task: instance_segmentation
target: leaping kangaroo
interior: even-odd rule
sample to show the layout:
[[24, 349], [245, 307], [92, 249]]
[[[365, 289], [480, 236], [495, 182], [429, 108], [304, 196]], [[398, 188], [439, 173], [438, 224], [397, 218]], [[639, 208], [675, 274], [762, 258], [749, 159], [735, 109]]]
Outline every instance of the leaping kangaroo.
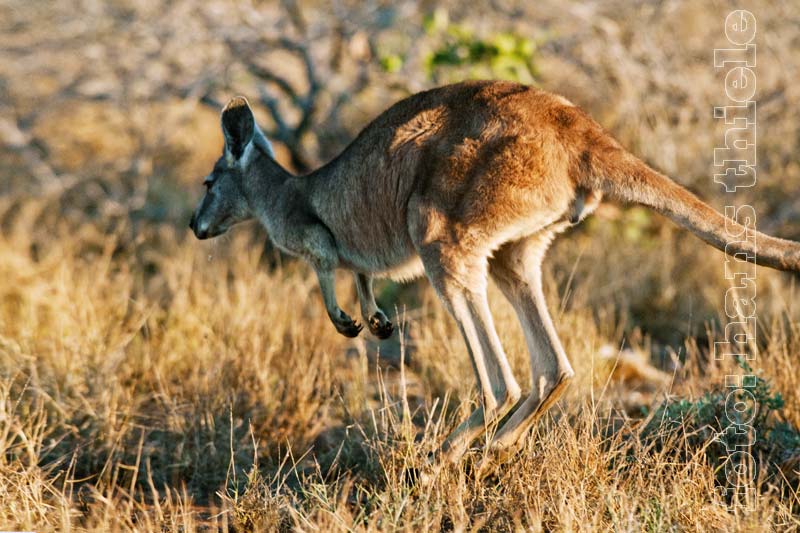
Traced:
[[651, 207], [718, 249], [776, 269], [800, 272], [800, 244], [756, 232], [714, 210], [686, 189], [633, 156], [582, 110], [560, 96], [512, 82], [485, 81], [461, 83], [421, 92], [396, 103], [367, 126], [338, 157], [309, 175], [293, 176], [275, 161], [270, 143], [257, 126], [245, 97], [234, 97], [221, 112], [225, 151], [204, 182], [207, 189], [189, 224], [199, 240], [219, 236], [235, 224], [255, 217], [262, 223], [276, 246], [307, 261], [315, 269], [327, 313], [338, 331], [348, 337], [357, 336], [363, 327], [337, 305], [334, 288], [334, 270], [340, 268], [353, 271], [363, 319], [372, 333], [382, 339], [392, 334], [393, 325], [376, 303], [372, 291], [373, 276], [405, 280], [425, 274], [456, 321], [468, 346], [483, 403], [447, 437], [439, 452], [456, 462], [485, 428], [505, 416], [522, 396], [494, 327], [487, 300], [487, 280], [490, 275], [516, 310], [530, 352], [532, 391], [492, 437], [490, 449], [505, 455], [516, 449], [536, 420], [562, 393], [573, 372], [545, 304], [540, 266], [553, 236], [586, 218], [604, 197]]

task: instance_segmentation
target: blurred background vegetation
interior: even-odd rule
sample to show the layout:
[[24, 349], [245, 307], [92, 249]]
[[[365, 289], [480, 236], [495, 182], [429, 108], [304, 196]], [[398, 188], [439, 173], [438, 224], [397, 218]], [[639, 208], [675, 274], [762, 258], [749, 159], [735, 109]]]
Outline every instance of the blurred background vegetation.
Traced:
[[[723, 125], [712, 117], [713, 105], [725, 105], [724, 73], [710, 64], [714, 47], [726, 46], [722, 23], [727, 8], [724, 3], [656, 2], [441, 2], [151, 1], [87, 2], [7, 2], [2, 5], [0, 84], [0, 188], [4, 229], [17, 222], [49, 239], [55, 231], [71, 231], [84, 224], [120, 234], [120, 246], [165, 223], [182, 229], [199, 193], [201, 179], [220, 152], [219, 107], [233, 94], [246, 94], [255, 105], [261, 125], [275, 144], [279, 160], [294, 172], [306, 172], [336, 156], [368, 121], [399, 98], [429, 87], [468, 78], [504, 78], [529, 83], [560, 93], [586, 109], [635, 153], [719, 207], [733, 199], [711, 180], [713, 148], [721, 142]], [[606, 211], [576, 234], [597, 236], [612, 256], [624, 256], [629, 274], [622, 287], [597, 291], [599, 303], [609, 299], [664, 341], [678, 343], [712, 316], [699, 294], [719, 273], [720, 261], [701, 261], [709, 252], [690, 237], [674, 234], [646, 210]], [[796, 239], [800, 236], [800, 182], [797, 77], [800, 59], [796, 53], [798, 9], [793, 3], [758, 4], [758, 188], [736, 195], [734, 203], [755, 205], [761, 230]], [[636, 265], [654, 251], [663, 257], [667, 271], [647, 272]], [[666, 293], [658, 282], [671, 278], [686, 278], [692, 289]], [[596, 262], [583, 260], [575, 266], [581, 275]], [[676, 260], [687, 247], [696, 259]], [[570, 263], [578, 256], [564, 249]]]
[[[584, 108], [633, 152], [720, 209], [727, 203], [754, 205], [760, 230], [800, 241], [800, 3], [759, 1], [747, 5], [757, 18], [758, 186], [729, 196], [713, 180], [713, 149], [723, 141], [724, 125], [713, 118], [713, 106], [725, 105], [724, 71], [712, 67], [713, 48], [728, 47], [723, 24], [731, 2], [678, 0], [540, 1], [94, 0], [0, 1], [0, 401], [0, 475], [0, 517], [21, 527], [62, 528], [77, 516], [100, 529], [166, 528], [172, 515], [188, 521], [193, 503], [221, 505], [243, 529], [271, 521], [342, 528], [342, 524], [390, 524], [420, 527], [405, 511], [403, 485], [390, 475], [396, 419], [375, 421], [371, 407], [386, 405], [389, 386], [352, 355], [372, 348], [348, 343], [330, 330], [308, 272], [270, 249], [264, 231], [252, 224], [212, 243], [196, 243], [186, 226], [204, 177], [222, 151], [219, 109], [234, 94], [247, 95], [282, 164], [294, 172], [305, 173], [335, 157], [371, 119], [404, 95], [467, 78], [508, 78], [557, 92]], [[602, 527], [620, 526], [615, 513], [637, 508], [633, 529], [673, 523], [686, 530], [698, 525], [688, 507], [708, 514], [706, 494], [663, 492], [716, 479], [714, 469], [666, 474], [646, 462], [622, 475], [593, 425], [574, 422], [596, 419], [595, 392], [608, 393], [609, 409], [680, 418], [701, 411], [700, 432], [717, 416], [724, 369], [707, 360], [710, 347], [724, 323], [723, 255], [643, 208], [604, 205], [592, 218], [557, 241], [546, 263], [548, 299], [579, 377], [570, 394], [568, 416], [549, 427], [560, 437], [537, 436], [542, 451], [514, 471], [533, 473], [526, 486], [542, 483], [542, 500], [531, 501], [512, 479], [501, 490], [443, 483], [423, 506], [441, 528], [496, 505], [500, 524], [510, 524], [516, 508], [534, 509], [540, 525], [565, 528], [559, 495], [587, 481], [579, 476], [592, 449], [610, 478], [594, 472], [589, 492], [570, 496], [575, 519]], [[475, 401], [470, 367], [459, 335], [424, 283], [407, 288], [384, 282], [378, 286], [385, 308], [403, 311], [412, 373], [403, 384], [424, 423], [448, 396], [453, 402], [445, 426]], [[798, 305], [795, 276], [758, 269], [760, 373], [770, 384], [763, 394], [782, 423], [773, 459], [796, 489], [799, 441], [791, 428], [800, 425]], [[698, 400], [657, 408], [663, 388], [605, 381], [613, 374], [602, 347], [634, 349], [673, 379], [673, 391]], [[527, 376], [527, 356], [510, 310], [499, 302], [498, 327], [518, 375]], [[319, 471], [314, 481], [281, 478], [287, 450]], [[797, 493], [788, 492], [778, 519], [762, 509], [753, 523], [791, 524]], [[575, 467], [556, 480], [538, 472], [544, 456], [559, 462]], [[355, 471], [359, 481], [340, 483], [332, 472]], [[420, 458], [439, 437], [426, 434]], [[674, 484], [645, 482], [669, 475], [677, 476]], [[302, 506], [281, 492], [288, 482]], [[714, 517], [721, 528], [742, 517]], [[112, 504], [123, 518], [107, 518]]]

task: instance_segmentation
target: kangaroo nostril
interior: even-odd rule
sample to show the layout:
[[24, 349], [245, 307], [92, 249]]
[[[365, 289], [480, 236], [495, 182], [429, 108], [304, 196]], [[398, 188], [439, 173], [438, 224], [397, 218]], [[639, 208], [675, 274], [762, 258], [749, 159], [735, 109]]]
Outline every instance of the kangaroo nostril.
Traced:
[[197, 238], [202, 240], [207, 238], [210, 236], [209, 225], [207, 222], [201, 222], [195, 218], [193, 230]]

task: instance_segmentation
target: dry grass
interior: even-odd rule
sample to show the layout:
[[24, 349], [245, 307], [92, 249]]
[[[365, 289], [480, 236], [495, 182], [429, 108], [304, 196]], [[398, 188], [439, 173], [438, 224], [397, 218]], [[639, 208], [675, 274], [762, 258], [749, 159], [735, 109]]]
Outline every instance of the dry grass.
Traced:
[[[709, 351], [725, 322], [723, 256], [642, 209], [605, 206], [582, 227], [558, 240], [546, 262], [546, 295], [577, 377], [565, 396], [539, 424], [520, 455], [477, 481], [471, 472], [478, 448], [458, 467], [425, 467], [425, 457], [477, 402], [472, 372], [461, 336], [428, 287], [379, 286], [379, 298], [405, 330], [407, 364], [398, 368], [397, 345], [384, 343], [377, 362], [373, 343], [352, 342], [336, 334], [321, 305], [314, 275], [305, 267], [263, 250], [263, 231], [240, 227], [224, 238], [200, 244], [184, 229], [200, 180], [220, 151], [217, 114], [183, 94], [105, 101], [80, 84], [84, 44], [94, 44], [121, 62], [198, 73], [221, 80], [217, 96], [257, 90], [217, 47], [251, 13], [249, 3], [213, 0], [210, 18], [186, 1], [180, 17], [164, 18], [161, 3], [93, 2], [95, 20], [115, 29], [85, 43], [94, 26], [71, 18], [85, 12], [66, 2], [56, 10], [21, 1], [0, 11], [15, 16], [0, 44], [14, 50], [13, 61], [0, 62], [0, 127], [8, 134], [9, 116], [43, 142], [41, 147], [0, 146], [0, 529], [50, 531], [342, 531], [447, 530], [780, 531], [800, 529], [800, 372], [800, 311], [796, 276], [758, 269], [759, 355], [752, 366], [784, 403], [758, 427], [759, 475], [732, 503], [719, 493], [718, 420], [688, 416], [678, 424], [658, 424], [668, 407], [689, 399], [701, 406], [737, 365], [709, 363]], [[705, 195], [716, 206], [728, 201], [710, 178], [710, 159], [723, 134], [710, 109], [724, 102], [723, 76], [710, 65], [710, 50], [725, 43], [722, 22], [730, 6], [720, 2], [481, 3], [449, 1], [452, 19], [481, 31], [514, 31], [541, 40], [540, 84], [565, 94], [588, 110], [635, 152]], [[798, 8], [790, 3], [757, 2], [752, 8], [759, 20], [759, 187], [733, 201], [754, 203], [761, 229], [798, 239], [798, 148]], [[425, 86], [424, 75], [377, 72], [365, 92], [355, 95], [336, 120], [313, 125], [327, 145], [304, 147], [319, 160], [341, 148], [366, 120], [396, 97], [398, 85]], [[493, 287], [490, 295], [501, 339], [524, 388], [531, 384], [524, 342], [512, 310]], [[421, 5], [398, 2], [392, 29], [383, 32], [419, 55], [425, 52]], [[326, 3], [302, 2], [311, 31], [324, 35], [332, 16]], [[349, 276], [342, 275], [338, 294], [345, 310], [358, 309]], [[636, 364], [650, 361], [670, 378], [644, 379]], [[383, 24], [378, 2], [353, 25]], [[171, 27], [186, 20], [209, 32], [188, 37]], [[266, 21], [286, 3], [262, 2], [254, 8]], [[140, 36], [163, 23], [153, 55]], [[51, 167], [52, 179], [27, 173], [34, 154], [33, 168]], [[325, 39], [310, 44], [323, 59]], [[292, 32], [277, 19], [271, 33]], [[52, 91], [65, 87], [63, 100], [52, 100]], [[421, 61], [409, 51], [408, 69]], [[99, 74], [115, 74], [94, 61]]]
[[[590, 276], [559, 282], [559, 271], [586, 270], [585, 259], [574, 261], [576, 247], [583, 256], [601, 254], [596, 236], [577, 235], [554, 250], [549, 277], [551, 304], [579, 376], [566, 397], [538, 427], [524, 453], [480, 483], [470, 475], [470, 461], [460, 468], [436, 468], [430, 479], [411, 483], [409, 477], [475, 399], [469, 362], [453, 325], [428, 290], [405, 315], [413, 346], [412, 364], [402, 372], [358, 357], [330, 326], [317, 297], [313, 275], [299, 264], [267, 269], [253, 233], [242, 229], [220, 242], [199, 244], [167, 226], [149, 228], [134, 248], [86, 229], [66, 231], [43, 247], [32, 247], [27, 229], [16, 229], [0, 238], [0, 370], [0, 514], [5, 529], [117, 531], [290, 528], [331, 530], [510, 529], [700, 530], [782, 528], [796, 525], [796, 494], [771, 471], [752, 485], [744, 505], [730, 509], [715, 490], [715, 466], [683, 436], [663, 434], [666, 445], [655, 448], [634, 437], [642, 424], [624, 413], [632, 405], [654, 405], [667, 392], [640, 386], [631, 400], [631, 386], [610, 378], [610, 365], [596, 356], [603, 344], [621, 345], [624, 322], [612, 304], [591, 308], [609, 295], [592, 293], [590, 285], [613, 269], [638, 260], [639, 275], [672, 277], [680, 267], [664, 265], [658, 253], [623, 252], [606, 267], [593, 268]], [[789, 277], [763, 271], [761, 301], [785, 302], [761, 313], [765, 334], [759, 365], [761, 374], [786, 396], [786, 418], [797, 423], [797, 375], [791, 369], [798, 350], [797, 312]], [[687, 338], [686, 365], [676, 372], [672, 392], [694, 396], [722, 382], [723, 368], [700, 366], [705, 351]], [[523, 341], [509, 309], [493, 290], [497, 320], [512, 363], [521, 376], [528, 373]], [[613, 291], [630, 299], [641, 285], [636, 276], [619, 281]], [[345, 277], [339, 292], [350, 309], [356, 305]], [[668, 281], [663, 291], [681, 289]], [[666, 229], [666, 242], [679, 239]]]

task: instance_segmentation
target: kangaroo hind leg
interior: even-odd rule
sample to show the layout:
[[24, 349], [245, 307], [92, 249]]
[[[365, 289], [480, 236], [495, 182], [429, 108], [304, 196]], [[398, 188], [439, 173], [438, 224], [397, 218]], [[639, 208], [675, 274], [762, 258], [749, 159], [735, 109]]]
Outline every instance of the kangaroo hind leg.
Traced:
[[494, 451], [506, 454], [513, 452], [522, 442], [534, 423], [560, 396], [574, 373], [559, 339], [547, 308], [542, 288], [541, 262], [554, 234], [553, 230], [545, 230], [530, 237], [504, 245], [490, 261], [490, 271], [493, 279], [514, 308], [523, 329], [530, 358], [532, 378], [532, 391], [494, 436], [491, 447]]
[[[448, 436], [440, 451], [449, 461], [456, 461], [462, 457], [471, 442], [485, 431], [489, 425], [503, 417], [519, 399], [520, 389], [514, 377], [495, 330], [487, 299], [487, 261], [485, 257], [464, 257], [463, 251], [432, 243], [419, 251], [427, 275], [447, 309], [455, 319], [467, 345], [482, 397], [482, 404]], [[447, 257], [456, 257], [457, 261], [448, 261]]]

